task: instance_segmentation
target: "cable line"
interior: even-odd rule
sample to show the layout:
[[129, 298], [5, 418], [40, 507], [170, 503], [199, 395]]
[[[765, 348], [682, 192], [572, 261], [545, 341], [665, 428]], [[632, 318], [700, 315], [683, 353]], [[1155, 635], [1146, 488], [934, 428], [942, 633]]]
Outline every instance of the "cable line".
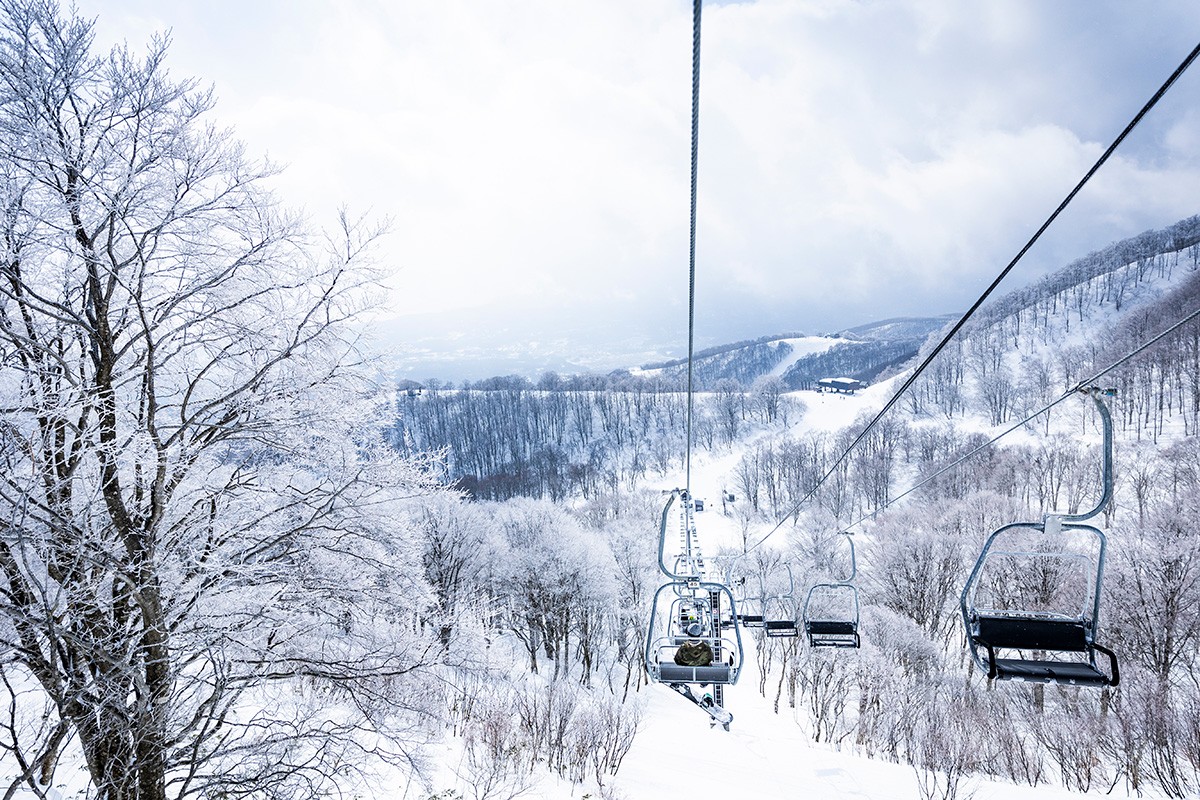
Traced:
[[843, 452], [810, 492], [789, 510], [762, 539], [745, 551], [749, 552], [762, 544], [769, 538], [816, 493], [841, 465], [852, 451], [861, 443], [888, 411], [894, 406], [934, 359], [959, 332], [993, 292], [1108, 159], [1200, 54], [1200, 44], [1197, 45], [1131, 120], [1075, 186], [966, 312], [923, 360], [908, 379]]
[[688, 326], [686, 449], [685, 488], [690, 496], [691, 456], [692, 452], [693, 380], [695, 301], [695, 268], [699, 118], [700, 56], [702, 0], [694, 0], [693, 11], [692, 94], [691, 125], [691, 158], [689, 275]]
[[[694, 399], [695, 286], [701, 16], [702, 0], [693, 0], [692, 116], [691, 121], [691, 183], [688, 312], [687, 396], [686, 425], [687, 429], [685, 490], [673, 489], [662, 513], [659, 535], [659, 569], [668, 580], [657, 589], [651, 602], [644, 654], [645, 672], [652, 682], [665, 685], [705, 711], [714, 723], [728, 730], [733, 715], [724, 707], [724, 686], [737, 684], [745, 654], [742, 642], [735, 598], [727, 586], [707, 578], [704, 558], [701, 554], [692, 513], [697, 509], [690, 492]], [[680, 550], [673, 564], [668, 564], [666, 552], [671, 509], [675, 507]]]
[[890, 500], [869, 514], [845, 526], [842, 530], [853, 528], [875, 517], [905, 497], [959, 466], [982, 451], [992, 446], [1002, 439], [1074, 395], [1094, 385], [1104, 376], [1123, 365], [1152, 346], [1190, 322], [1200, 317], [1200, 307], [1185, 317], [1102, 370], [1083, 380], [1057, 398], [1000, 433], [990, 440], [974, 448]]

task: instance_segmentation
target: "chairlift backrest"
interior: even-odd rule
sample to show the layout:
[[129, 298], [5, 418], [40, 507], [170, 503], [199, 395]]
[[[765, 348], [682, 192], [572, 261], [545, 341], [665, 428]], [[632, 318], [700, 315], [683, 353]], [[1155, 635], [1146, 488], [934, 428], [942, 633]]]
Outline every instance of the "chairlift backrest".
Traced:
[[1050, 650], [1068, 652], [1083, 652], [1087, 649], [1089, 634], [1084, 622], [1069, 620], [988, 616], [981, 615], [978, 620], [978, 637], [995, 647], [1025, 650]]
[[[1108, 541], [1102, 531], [1090, 525], [1063, 524], [1058, 520], [1058, 524], [1049, 526], [1058, 535], [1046, 538], [1047, 525], [1035, 523], [1015, 523], [1004, 526], [991, 534], [985, 543], [960, 597], [960, 610], [970, 635], [979, 618], [1004, 617], [1029, 620], [1046, 619], [1076, 621], [1092, 631], [1096, 629], [1100, 617], [1101, 583]], [[1063, 549], [1058, 551], [1020, 547], [1001, 549], [997, 546], [1013, 538], [1027, 540], [1032, 536], [1039, 536], [1045, 549], [1057, 541]], [[1070, 567], [1071, 573], [1065, 578], [1061, 569], [1047, 577], [1047, 564], [1060, 563]], [[1015, 568], [995, 568], [1006, 561], [1011, 562]], [[1028, 580], [1030, 572], [1040, 570], [1036, 580]], [[1090, 553], [1079, 546], [1084, 542], [1091, 543]], [[1024, 574], [1019, 568], [1022, 562], [1030, 566]], [[1075, 550], [1065, 549], [1069, 543]]]

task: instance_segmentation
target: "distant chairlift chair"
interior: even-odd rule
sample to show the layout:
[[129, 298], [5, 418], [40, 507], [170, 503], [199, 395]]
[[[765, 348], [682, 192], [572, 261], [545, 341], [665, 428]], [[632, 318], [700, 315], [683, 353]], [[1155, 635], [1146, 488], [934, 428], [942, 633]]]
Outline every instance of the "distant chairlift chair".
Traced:
[[[764, 627], [764, 616], [763, 599], [760, 595], [757, 605], [751, 605], [745, 594], [745, 577], [737, 579], [736, 585], [739, 590], [739, 596], [737, 600], [737, 606], [739, 610], [738, 618], [739, 622], [747, 627]], [[729, 579], [727, 575], [727, 583]]]
[[811, 647], [860, 648], [859, 625], [859, 600], [857, 587], [854, 583], [857, 571], [853, 535], [849, 532], [843, 532], [850, 547], [851, 570], [849, 576], [841, 581], [814, 585], [807, 594], [802, 613], [802, 621]]
[[778, 638], [793, 638], [798, 635], [798, 631], [795, 617], [795, 585], [793, 573], [790, 565], [785, 565], [788, 573], [789, 587], [786, 593], [764, 600], [764, 614], [769, 606], [776, 606], [781, 612], [773, 618], [765, 618], [764, 623], [764, 631], [767, 637]]
[[[794, 637], [798, 635], [794, 602], [795, 582], [790, 565], [785, 565], [788, 575], [788, 590], [782, 594], [772, 596], [768, 594], [762, 575], [759, 575], [759, 593], [756, 599], [752, 601], [745, 596], [746, 581], [744, 576], [735, 581], [732, 576], [734, 565], [732, 563], [726, 575], [726, 583], [737, 586], [740, 594], [737, 603], [739, 609], [738, 620], [742, 625], [752, 628], [763, 628], [766, 636], [776, 638]], [[774, 609], [778, 609], [778, 613], [773, 615], [767, 613]]]

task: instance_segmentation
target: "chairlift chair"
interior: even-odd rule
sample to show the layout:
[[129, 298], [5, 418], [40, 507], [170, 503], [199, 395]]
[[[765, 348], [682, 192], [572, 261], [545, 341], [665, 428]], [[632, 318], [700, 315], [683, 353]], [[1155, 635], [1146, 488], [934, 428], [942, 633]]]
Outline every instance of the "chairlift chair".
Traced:
[[769, 604], [780, 609], [780, 613], [773, 618], [764, 619], [764, 631], [766, 636], [774, 638], [792, 638], [798, 636], [798, 629], [796, 624], [794, 596], [795, 590], [795, 583], [793, 573], [790, 565], [785, 565], [787, 570], [789, 582], [787, 592], [764, 601], [764, 615]]
[[[645, 665], [651, 680], [668, 684], [731, 685], [737, 682], [742, 664], [743, 651], [739, 628], [736, 624], [731, 626], [732, 636], [723, 633], [720, 625], [713, 622], [720, 617], [713, 615], [712, 608], [727, 603], [734, 609], [734, 599], [727, 587], [717, 582], [693, 580], [664, 583], [655, 593], [645, 653]], [[685, 642], [704, 642], [714, 654], [712, 664], [692, 666], [675, 663], [675, 655]], [[668, 604], [666, 598], [671, 594], [675, 595]]]
[[[784, 564], [788, 574], [788, 591], [778, 595], [769, 595], [760, 573], [759, 578], [759, 594], [753, 601], [746, 597], [746, 581], [744, 577], [732, 580], [732, 563], [726, 575], [726, 582], [738, 587], [740, 596], [737, 601], [740, 612], [737, 619], [746, 627], [763, 628], [766, 636], [776, 638], [797, 636], [794, 602], [795, 583], [791, 566]], [[769, 613], [773, 608], [779, 611], [775, 614]], [[742, 554], [734, 563], [746, 555]]]
[[765, 619], [764, 619], [762, 598], [760, 596], [757, 606], [753, 608], [745, 593], [745, 578], [741, 577], [735, 584], [739, 590], [739, 596], [736, 601], [739, 609], [738, 620], [747, 627], [764, 627]]
[[798, 634], [798, 629], [794, 619], [781, 619], [777, 620], [766, 620], [764, 628], [766, 636], [774, 638], [795, 638]]
[[[736, 684], [743, 659], [743, 650], [736, 601], [726, 584], [704, 578], [704, 560], [699, 557], [691, 515], [692, 505], [687, 493], [675, 490], [664, 508], [660, 523], [659, 569], [669, 579], [658, 587], [653, 599], [644, 655], [644, 662], [650, 679], [679, 689], [690, 684], [720, 686]], [[691, 666], [674, 663], [679, 648], [687, 642], [704, 642], [713, 653], [712, 664]], [[679, 514], [682, 551], [668, 567], [666, 548], [672, 508], [680, 500]]]
[[858, 631], [860, 612], [858, 590], [854, 583], [857, 572], [854, 543], [851, 532], [843, 532], [850, 547], [851, 570], [849, 576], [842, 581], [822, 583], [812, 586], [807, 594], [801, 616], [810, 647], [859, 648], [861, 643]]
[[[1096, 389], [1087, 389], [1101, 416], [1104, 434], [1103, 494], [1095, 508], [1083, 514], [1046, 516], [1041, 523], [1015, 523], [998, 528], [986, 541], [960, 597], [960, 607], [972, 660], [993, 680], [1015, 680], [1101, 687], [1119, 685], [1119, 670], [1116, 654], [1096, 641], [1100, 612], [1103, 574], [1107, 544], [1105, 534], [1096, 527], [1080, 523], [1101, 513], [1112, 495], [1112, 426], [1109, 411]], [[1107, 672], [1098, 665], [1097, 653], [1106, 657]]]
[[[803, 613], [803, 623], [810, 647], [859, 648], [861, 643], [858, 631], [859, 619], [859, 604], [857, 587], [843, 583], [827, 583], [814, 585], [807, 596]], [[848, 609], [841, 613], [817, 613], [816, 608], [828, 609], [833, 607]], [[814, 598], [818, 599], [817, 604], [813, 603]]]

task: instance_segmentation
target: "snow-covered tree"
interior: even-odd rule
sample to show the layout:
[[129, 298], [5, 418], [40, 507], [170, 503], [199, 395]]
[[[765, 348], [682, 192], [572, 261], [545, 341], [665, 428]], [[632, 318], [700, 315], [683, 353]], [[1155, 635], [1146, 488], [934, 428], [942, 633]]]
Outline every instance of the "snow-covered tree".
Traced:
[[607, 641], [607, 631], [616, 597], [614, 556], [599, 537], [589, 536], [574, 517], [553, 503], [518, 498], [496, 508], [495, 522], [500, 538], [494, 557], [495, 592], [506, 608], [505, 622], [509, 630], [522, 642], [528, 655], [530, 672], [539, 672], [539, 652], [553, 663], [553, 677], [569, 675], [575, 661], [582, 667], [581, 680], [587, 684], [592, 671], [599, 666], [597, 656]]
[[485, 574], [490, 547], [488, 540], [489, 525], [485, 514], [477, 507], [449, 494], [421, 504], [414, 511], [414, 526], [418, 534], [424, 575], [433, 593], [432, 602], [423, 614], [424, 621], [433, 627], [444, 650], [449, 650], [462, 624], [478, 621], [486, 616]]
[[428, 489], [422, 471], [387, 447], [366, 422], [378, 414], [349, 369], [357, 357], [343, 325], [360, 309], [361, 262], [376, 234], [346, 219], [340, 236], [321, 245], [278, 206], [263, 184], [272, 169], [247, 159], [240, 144], [206, 120], [212, 94], [166, 73], [167, 41], [156, 39], [140, 57], [124, 47], [96, 55], [91, 22], [61, 13], [53, 0], [0, 1], [0, 537], [0, 629], [5, 683], [48, 715], [48, 733], [6, 744], [34, 749], [17, 759], [34, 767], [21, 776], [35, 791], [46, 785], [63, 748], [82, 754], [97, 797], [112, 800], [268, 794], [302, 786], [306, 795], [321, 793], [361, 746], [405, 756], [386, 741], [410, 725], [390, 710], [403, 705], [433, 648], [416, 633], [414, 612], [425, 593], [408, 533], [396, 523], [405, 496]]
[[1111, 593], [1122, 613], [1111, 615], [1128, 660], [1137, 663], [1152, 675], [1163, 693], [1172, 685], [1194, 680], [1192, 673], [1200, 655], [1200, 545], [1194, 533], [1194, 521], [1200, 508], [1200, 491], [1177, 505], [1167, 505], [1150, 515], [1148, 523], [1139, 536], [1124, 538], [1117, 549], [1109, 583]]

